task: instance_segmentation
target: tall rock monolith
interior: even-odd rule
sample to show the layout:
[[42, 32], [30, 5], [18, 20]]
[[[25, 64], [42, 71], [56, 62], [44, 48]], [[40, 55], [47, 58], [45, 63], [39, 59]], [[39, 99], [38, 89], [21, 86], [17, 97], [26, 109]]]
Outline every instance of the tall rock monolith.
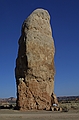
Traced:
[[18, 55], [16, 61], [15, 75], [16, 79], [17, 89], [17, 105], [18, 109], [23, 110], [28, 110], [35, 109], [42, 110], [44, 109], [49, 110], [51, 106], [51, 96], [53, 92], [54, 94], [54, 76], [55, 72], [54, 65], [54, 52], [55, 54], [54, 41], [52, 36], [52, 32], [50, 24], [50, 16], [47, 10], [41, 9], [36, 9], [36, 10], [32, 12], [32, 13], [23, 23], [21, 32], [21, 36], [18, 42], [19, 44]]

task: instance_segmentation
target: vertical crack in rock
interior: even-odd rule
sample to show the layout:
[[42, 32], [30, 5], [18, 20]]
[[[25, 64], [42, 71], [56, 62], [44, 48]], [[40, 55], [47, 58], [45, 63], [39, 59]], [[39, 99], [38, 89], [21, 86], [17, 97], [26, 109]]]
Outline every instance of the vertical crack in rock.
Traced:
[[54, 102], [53, 96], [54, 92], [54, 76], [55, 72], [54, 63], [54, 52], [55, 54], [54, 41], [52, 35], [52, 33], [50, 23], [50, 17], [49, 12], [43, 9], [36, 9], [36, 10], [32, 12], [32, 13], [23, 23], [21, 32], [21, 36], [18, 42], [19, 44], [18, 55], [16, 61], [15, 75], [16, 79], [17, 89], [17, 105], [18, 109], [22, 110], [35, 109], [44, 109], [49, 110], [51, 106]]

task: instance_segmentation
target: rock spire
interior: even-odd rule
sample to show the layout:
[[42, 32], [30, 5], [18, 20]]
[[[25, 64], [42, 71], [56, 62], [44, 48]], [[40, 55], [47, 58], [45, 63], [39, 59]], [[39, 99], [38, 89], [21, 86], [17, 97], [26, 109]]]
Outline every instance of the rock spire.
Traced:
[[49, 110], [51, 106], [52, 100], [51, 98], [53, 93], [54, 93], [54, 76], [55, 72], [54, 65], [54, 53], [55, 55], [54, 41], [52, 37], [52, 32], [50, 24], [50, 16], [47, 10], [41, 9], [36, 9], [36, 10], [32, 12], [32, 13], [23, 23], [21, 32], [21, 36], [18, 43], [19, 43], [18, 55], [16, 61], [15, 75], [16, 79], [17, 89], [17, 105], [18, 109], [23, 110], [28, 110], [35, 109], [42, 110], [44, 109]]

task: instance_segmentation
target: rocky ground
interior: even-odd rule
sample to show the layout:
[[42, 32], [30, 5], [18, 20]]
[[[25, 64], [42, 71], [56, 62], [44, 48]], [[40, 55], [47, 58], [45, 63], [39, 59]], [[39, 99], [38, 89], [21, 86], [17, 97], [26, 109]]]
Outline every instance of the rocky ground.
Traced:
[[71, 110], [67, 112], [62, 112], [52, 111], [54, 112], [50, 111], [23, 111], [25, 112], [14, 110], [5, 109], [7, 110], [3, 109], [1, 109], [0, 112], [0, 120], [65, 120], [63, 119], [68, 120], [79, 120], [79, 110]]

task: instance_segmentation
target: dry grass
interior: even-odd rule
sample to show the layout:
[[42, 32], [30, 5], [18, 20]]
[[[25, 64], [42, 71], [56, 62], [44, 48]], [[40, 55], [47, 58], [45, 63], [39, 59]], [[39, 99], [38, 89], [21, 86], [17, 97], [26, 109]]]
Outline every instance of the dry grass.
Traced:
[[75, 110], [79, 111], [79, 101], [69, 101], [67, 102], [61, 102], [60, 101], [59, 106], [63, 108], [63, 109], [66, 108], [69, 110]]

